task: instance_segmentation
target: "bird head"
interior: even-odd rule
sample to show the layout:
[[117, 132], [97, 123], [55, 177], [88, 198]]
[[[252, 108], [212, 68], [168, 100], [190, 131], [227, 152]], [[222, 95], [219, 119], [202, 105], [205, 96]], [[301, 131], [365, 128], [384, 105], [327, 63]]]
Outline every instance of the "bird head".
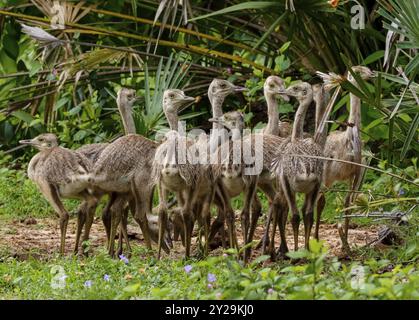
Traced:
[[209, 97], [214, 96], [220, 97], [224, 99], [225, 98], [229, 95], [234, 93], [239, 92], [247, 91], [247, 88], [243, 87], [237, 86], [226, 80], [220, 79], [213, 79], [208, 89], [208, 95]]
[[47, 133], [46, 134], [42, 134], [32, 139], [26, 140], [20, 140], [19, 143], [22, 144], [26, 145], [30, 145], [40, 150], [45, 150], [53, 148], [58, 146], [58, 140], [55, 134]]
[[195, 98], [193, 97], [186, 96], [184, 92], [182, 90], [176, 89], [168, 89], [164, 91], [163, 98], [163, 108], [165, 112], [177, 113], [178, 112], [180, 108], [185, 108], [191, 105], [195, 100]]
[[320, 83], [318, 83], [313, 85], [312, 84], [313, 99], [316, 100], [321, 96], [322, 93], [323, 95], [323, 85]]
[[[365, 66], [353, 66], [352, 68], [353, 72], [354, 72], [360, 75], [360, 77], [364, 80], [368, 80], [372, 78], [376, 77], [376, 72], [372, 71], [372, 70]], [[349, 72], [348, 76], [348, 79], [350, 79], [349, 77], [353, 77], [352, 76]]]
[[265, 95], [281, 96], [285, 101], [289, 101], [289, 97], [286, 95], [279, 93], [281, 92], [285, 89], [284, 80], [277, 76], [269, 76], [266, 80], [264, 84], [264, 91]]
[[285, 90], [281, 91], [282, 94], [285, 94], [289, 96], [294, 97], [299, 101], [307, 100], [308, 99], [312, 99], [313, 95], [313, 93], [312, 88], [310, 84], [306, 82], [300, 82], [298, 83], [293, 85], [289, 87]]
[[136, 95], [136, 91], [133, 89], [125, 88], [121, 88], [117, 93], [117, 104], [120, 106], [127, 106], [132, 107], [137, 99]]
[[227, 128], [227, 129], [231, 131], [235, 129], [238, 130], [243, 131], [244, 127], [244, 114], [239, 111], [233, 111], [225, 113], [221, 117], [217, 118], [212, 118], [208, 120], [211, 122], [215, 122], [220, 124]]

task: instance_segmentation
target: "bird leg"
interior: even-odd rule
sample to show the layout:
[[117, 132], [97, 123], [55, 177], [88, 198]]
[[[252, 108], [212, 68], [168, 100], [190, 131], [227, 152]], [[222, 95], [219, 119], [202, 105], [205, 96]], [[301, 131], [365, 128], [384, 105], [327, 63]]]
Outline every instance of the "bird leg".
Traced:
[[166, 232], [167, 220], [167, 210], [168, 210], [167, 206], [168, 196], [166, 188], [160, 183], [159, 186], [159, 197], [160, 201], [159, 206], [158, 215], [158, 250], [157, 259], [159, 260], [161, 256], [161, 250], [163, 245], [165, 230]]
[[286, 226], [288, 215], [288, 206], [284, 198], [282, 193], [281, 192], [281, 196], [276, 199], [274, 205], [278, 207], [278, 223], [280, 234], [281, 241], [279, 249], [279, 251], [277, 254], [279, 257], [284, 258], [286, 253], [290, 250], [288, 250], [286, 235]]
[[300, 217], [296, 203], [295, 191], [294, 193], [291, 188], [288, 180], [287, 177], [283, 176], [279, 179], [281, 179], [282, 190], [284, 194], [286, 200], [288, 204], [288, 206], [292, 213], [291, 222], [293, 230], [294, 242], [294, 250], [297, 251], [298, 249], [298, 237], [299, 231]]
[[38, 184], [40, 190], [46, 199], [50, 204], [58, 215], [60, 219], [60, 232], [61, 236], [60, 243], [60, 254], [64, 256], [65, 250], [65, 242], [67, 227], [68, 225], [69, 215], [62, 202], [61, 202], [57, 188], [53, 185], [45, 181], [39, 181]]
[[93, 223], [94, 218], [98, 201], [95, 197], [91, 196], [88, 192], [85, 192], [85, 202], [87, 203], [85, 211], [86, 217], [84, 225], [84, 233], [82, 239], [82, 245], [83, 253], [87, 254], [84, 249], [85, 242], [89, 240], [89, 238], [91, 227]]
[[[241, 218], [243, 233], [244, 245], [250, 244], [252, 240], [249, 236], [249, 215], [252, 204], [253, 199], [255, 198], [257, 186], [257, 176], [251, 176], [249, 182], [246, 187], [244, 200], [243, 209], [241, 213]], [[246, 248], [244, 251], [244, 261], [247, 262], [250, 255], [251, 248]]]
[[305, 240], [305, 246], [308, 251], [309, 248], [309, 244], [312, 226], [313, 226], [314, 218], [314, 210], [318, 196], [320, 188], [320, 184], [317, 184], [314, 188], [310, 193], [306, 194], [304, 203], [303, 208], [304, 218]]
[[[272, 204], [271, 209], [270, 207], [269, 215], [272, 216], [272, 225], [271, 236], [269, 240], [269, 243], [268, 252], [271, 256], [272, 259], [274, 257], [275, 247], [275, 239], [276, 227], [278, 224], [278, 219], [279, 211], [274, 209], [276, 208], [276, 204]], [[269, 228], [269, 224], [267, 227]]]
[[[130, 257], [132, 252], [130, 244], [127, 230], [128, 220], [128, 207], [126, 208], [124, 208], [124, 209], [120, 225], [119, 237], [117, 255], [119, 256], [124, 253], [123, 252], [123, 243], [125, 240], [127, 251], [127, 256]], [[135, 204], [132, 200], [130, 202], [129, 200], [129, 209], [132, 212], [136, 211], [135, 210]]]
[[201, 212], [201, 216], [203, 221], [204, 227], [204, 235], [205, 241], [204, 250], [204, 254], [205, 258], [208, 254], [209, 248], [209, 236], [211, 221], [211, 205], [213, 201], [214, 198], [215, 188], [211, 187], [210, 191], [205, 197]]
[[78, 250], [82, 231], [86, 218], [87, 203], [85, 202], [83, 202], [79, 208], [77, 212], [77, 225], [76, 236], [75, 241], [74, 254], [78, 254]]
[[317, 202], [317, 212], [315, 230], [315, 239], [318, 240], [319, 240], [319, 229], [321, 221], [321, 215], [324, 209], [325, 205], [325, 195], [324, 193], [320, 193], [319, 198]]
[[237, 238], [235, 231], [235, 214], [233, 209], [231, 206], [231, 202], [225, 187], [221, 181], [217, 182], [217, 186], [220, 191], [223, 200], [224, 206], [223, 211], [224, 209], [224, 214], [226, 219], [228, 232], [229, 236], [229, 243], [231, 248], [235, 248], [237, 249], [239, 248]]
[[132, 193], [134, 194], [135, 204], [135, 213], [134, 218], [139, 225], [143, 234], [144, 239], [147, 249], [152, 250], [150, 233], [148, 225], [147, 214], [151, 214], [152, 210], [152, 201], [153, 187], [149, 187], [150, 181], [135, 181], [138, 179], [134, 179], [132, 186]]
[[212, 223], [209, 235], [209, 242], [211, 242], [214, 238], [219, 231], [221, 235], [221, 239], [223, 248], [226, 248], [225, 237], [225, 233], [224, 224], [226, 219], [225, 218], [225, 206], [224, 197], [223, 197], [219, 188], [216, 188], [215, 194], [214, 197], [214, 203], [216, 204], [217, 208], [217, 215], [216, 219]]
[[170, 219], [172, 223], [173, 227], [173, 238], [174, 242], [179, 240], [179, 235], [181, 238], [182, 243], [183, 247], [185, 245], [184, 238], [183, 225], [183, 221], [181, 212], [181, 208], [177, 207], [171, 210], [171, 212]]
[[[272, 218], [272, 207], [276, 197], [276, 192], [274, 188], [271, 183], [259, 183], [258, 186], [264, 193], [267, 197], [269, 202], [269, 208], [268, 215], [266, 223], [263, 237], [261, 241], [258, 246], [261, 245], [262, 247], [262, 252], [266, 252], [266, 246], [268, 245], [269, 241], [269, 231], [270, 225]], [[256, 228], [256, 226], [253, 227]]]
[[249, 233], [248, 237], [250, 243], [253, 239], [254, 235], [257, 225], [258, 220], [261, 215], [262, 210], [262, 206], [258, 196], [256, 192], [255, 191], [255, 195], [251, 205], [250, 216], [251, 216]]
[[117, 194], [115, 193], [111, 193], [109, 197], [108, 201], [105, 207], [102, 212], [102, 219], [107, 237], [108, 241], [110, 236], [111, 222], [111, 211], [110, 209], [114, 202], [117, 196]]
[[183, 193], [183, 197], [185, 200], [182, 209], [182, 215], [184, 224], [185, 242], [185, 258], [189, 258], [191, 249], [191, 241], [194, 222], [193, 217], [193, 209], [196, 202], [197, 197], [198, 193], [198, 189], [195, 185], [186, 189]]
[[117, 228], [119, 225], [121, 221], [122, 216], [124, 213], [126, 198], [122, 196], [118, 196], [114, 202], [110, 209], [111, 213], [111, 222], [110, 235], [108, 245], [108, 251], [110, 256], [114, 258], [114, 245]]

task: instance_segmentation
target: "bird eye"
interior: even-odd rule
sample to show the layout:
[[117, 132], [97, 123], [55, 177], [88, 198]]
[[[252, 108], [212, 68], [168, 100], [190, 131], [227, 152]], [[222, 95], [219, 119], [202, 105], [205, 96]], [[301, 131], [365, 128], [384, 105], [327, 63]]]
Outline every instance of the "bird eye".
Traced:
[[219, 86], [224, 89], [225, 87], [226, 89], [226, 83], [225, 85], [224, 83]]
[[307, 94], [307, 90], [303, 90], [303, 95], [306, 95]]
[[274, 88], [274, 84], [270, 84], [269, 86], [272, 90]]
[[169, 97], [173, 99], [175, 96], [174, 94], [170, 94]]

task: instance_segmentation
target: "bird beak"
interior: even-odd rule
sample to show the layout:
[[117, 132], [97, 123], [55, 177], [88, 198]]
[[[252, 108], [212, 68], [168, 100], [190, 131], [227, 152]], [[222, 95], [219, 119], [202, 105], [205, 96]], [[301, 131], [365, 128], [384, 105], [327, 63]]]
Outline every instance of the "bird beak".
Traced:
[[221, 125], [225, 127], [226, 127], [224, 120], [221, 118], [210, 118], [209, 121], [210, 122], [216, 123]]
[[211, 118], [207, 120], [210, 122], [219, 123], [222, 121], [220, 119], [216, 118]]
[[19, 143], [25, 145], [32, 145], [33, 143], [31, 139], [27, 139], [29, 140], [20, 140]]
[[290, 99], [288, 95], [286, 94], [284, 93], [286, 93], [286, 89], [280, 89], [278, 92], [278, 93], [285, 102], [286, 100], [286, 102], [290, 101]]
[[249, 90], [245, 87], [237, 86], [234, 87], [234, 92], [244, 92]]
[[180, 112], [184, 111], [186, 109], [192, 105], [195, 101], [196, 100], [195, 97], [193, 97], [185, 96], [183, 99], [182, 103], [182, 107], [180, 108]]

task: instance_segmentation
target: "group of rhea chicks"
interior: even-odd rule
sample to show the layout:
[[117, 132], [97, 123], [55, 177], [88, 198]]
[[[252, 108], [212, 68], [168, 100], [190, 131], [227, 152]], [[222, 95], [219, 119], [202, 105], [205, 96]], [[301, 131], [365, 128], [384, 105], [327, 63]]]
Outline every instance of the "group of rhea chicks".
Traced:
[[[314, 236], [318, 240], [321, 215], [326, 202], [321, 187], [329, 188], [335, 181], [347, 181], [352, 189], [360, 182], [360, 142], [361, 100], [350, 93], [350, 108], [346, 129], [327, 133], [327, 118], [333, 103], [328, 92], [333, 87], [338, 87], [342, 80], [348, 81], [357, 87], [356, 74], [366, 81], [376, 74], [365, 66], [355, 66], [345, 76], [319, 73], [324, 82], [312, 85], [306, 82], [296, 82], [288, 87], [279, 76], [268, 76], [263, 87], [269, 121], [263, 130], [247, 133], [243, 113], [239, 111], [223, 112], [223, 103], [227, 96], [247, 90], [226, 80], [214, 79], [207, 90], [212, 110], [212, 129], [209, 135], [202, 133], [194, 137], [185, 134], [180, 125], [178, 114], [195, 103], [196, 98], [187, 96], [181, 89], [169, 89], [164, 92], [162, 106], [170, 129], [159, 143], [136, 133], [132, 110], [137, 98], [135, 89], [120, 88], [117, 97], [117, 104], [125, 132], [123, 136], [110, 143], [89, 144], [75, 150], [60, 147], [56, 134], [46, 133], [19, 143], [31, 145], [39, 150], [28, 165], [28, 175], [58, 215], [61, 234], [60, 253], [64, 254], [69, 214], [61, 199], [74, 198], [82, 201], [77, 211], [77, 226], [74, 253], [84, 253], [83, 245], [88, 239], [98, 203], [103, 196], [108, 195], [108, 201], [101, 214], [107, 237], [107, 250], [111, 256], [131, 251], [127, 229], [129, 211], [141, 229], [146, 247], [152, 250], [152, 242], [156, 242], [158, 259], [163, 255], [162, 250], [169, 254], [174, 241], [181, 240], [185, 250], [185, 257], [190, 258], [192, 237], [196, 231], [197, 251], [204, 256], [209, 254], [211, 240], [221, 239], [221, 246], [239, 249], [244, 260], [248, 261], [254, 244], [253, 240], [259, 218], [262, 214], [262, 207], [257, 190], [261, 191], [268, 200], [269, 204], [263, 236], [257, 244], [264, 254], [270, 254], [273, 260], [284, 256], [288, 251], [286, 228], [289, 211], [294, 239], [294, 250], [298, 250], [299, 227], [301, 218], [304, 226], [304, 241], [307, 249], [317, 211]], [[280, 107], [279, 100], [289, 101], [294, 98], [298, 103], [293, 124], [279, 120]], [[303, 132], [307, 110], [315, 108], [315, 133]], [[343, 249], [348, 250], [348, 218], [339, 227]], [[232, 207], [232, 199], [239, 196], [243, 196], [243, 207], [237, 216]], [[304, 195], [303, 208], [298, 208], [296, 197], [299, 192]], [[160, 203], [153, 209], [153, 197], [157, 188]], [[281, 245], [275, 249], [275, 236], [278, 227]], [[348, 193], [344, 206], [349, 206], [352, 195]], [[198, 154], [205, 155], [204, 161], [195, 161]], [[255, 159], [260, 163], [249, 163], [247, 158]], [[115, 239], [119, 240], [115, 250]]]

